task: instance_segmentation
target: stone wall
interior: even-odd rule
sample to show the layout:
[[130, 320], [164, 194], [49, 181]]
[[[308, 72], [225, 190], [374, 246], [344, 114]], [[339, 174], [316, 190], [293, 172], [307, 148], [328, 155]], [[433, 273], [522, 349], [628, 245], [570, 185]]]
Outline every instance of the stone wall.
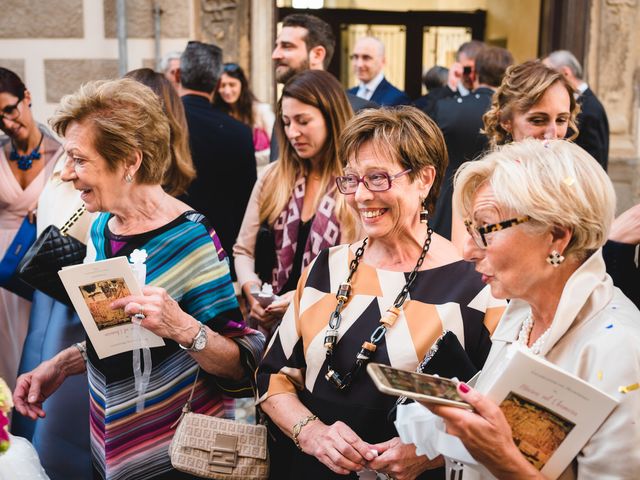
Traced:
[[[0, 15], [0, 66], [12, 69], [18, 73], [32, 93], [34, 114], [39, 121], [44, 122], [52, 115], [61, 97], [76, 90], [84, 82], [97, 79], [118, 77], [118, 44], [115, 35], [116, 21], [115, 0], [0, 0], [2, 11]], [[153, 0], [127, 0], [128, 32], [127, 48], [129, 69], [153, 65], [155, 52], [153, 34]], [[162, 12], [160, 54], [183, 49], [189, 39], [194, 38], [194, 0], [159, 0]]]
[[640, 51], [638, 47], [640, 36], [637, 27], [640, 23], [640, 5], [638, 0], [593, 0], [591, 8], [589, 41], [586, 65], [587, 79], [605, 107], [609, 119], [611, 134], [609, 173], [614, 183], [618, 197], [618, 211], [622, 211], [634, 204], [640, 202], [640, 147], [638, 118], [640, 114]]

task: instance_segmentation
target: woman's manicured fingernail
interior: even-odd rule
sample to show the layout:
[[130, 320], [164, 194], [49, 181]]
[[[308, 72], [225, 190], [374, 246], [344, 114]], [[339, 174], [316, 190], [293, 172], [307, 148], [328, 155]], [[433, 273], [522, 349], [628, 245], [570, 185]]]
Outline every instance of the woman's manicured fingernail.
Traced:
[[469, 393], [470, 389], [470, 388], [466, 383], [462, 382], [458, 384], [458, 389], [463, 393]]

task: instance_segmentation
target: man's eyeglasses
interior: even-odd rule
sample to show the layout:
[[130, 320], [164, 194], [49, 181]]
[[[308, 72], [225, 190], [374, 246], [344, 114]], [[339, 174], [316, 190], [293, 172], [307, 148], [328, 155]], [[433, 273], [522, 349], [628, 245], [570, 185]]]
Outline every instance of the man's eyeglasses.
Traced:
[[19, 99], [15, 104], [6, 106], [2, 110], [0, 114], [0, 121], [4, 121], [5, 119], [10, 120], [16, 120], [20, 115], [20, 111], [18, 108], [18, 106], [23, 99]]
[[356, 193], [359, 183], [363, 183], [366, 188], [370, 191], [377, 192], [385, 191], [390, 189], [392, 185], [392, 181], [397, 178], [410, 172], [412, 169], [408, 169], [391, 176], [384, 172], [375, 172], [359, 177], [354, 174], [339, 176], [336, 179], [336, 184], [340, 192], [347, 195]]
[[527, 222], [531, 219], [528, 215], [507, 220], [498, 223], [482, 226], [484, 227], [475, 227], [470, 220], [465, 220], [464, 223], [467, 231], [479, 248], [483, 249], [488, 246], [486, 235], [501, 230], [523, 223]]

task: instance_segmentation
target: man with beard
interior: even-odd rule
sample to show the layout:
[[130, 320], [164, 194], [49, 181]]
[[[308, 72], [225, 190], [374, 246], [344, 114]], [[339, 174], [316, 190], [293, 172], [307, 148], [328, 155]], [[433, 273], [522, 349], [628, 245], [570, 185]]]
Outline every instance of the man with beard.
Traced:
[[[275, 47], [272, 54], [275, 68], [275, 78], [278, 83], [284, 84], [296, 74], [311, 69], [326, 70], [330, 63], [335, 50], [335, 38], [330, 26], [318, 17], [312, 15], [295, 13], [285, 17], [282, 22], [282, 28], [276, 40]], [[347, 93], [348, 99], [354, 112], [367, 108], [378, 108], [377, 104]], [[279, 153], [276, 136], [272, 134], [271, 141], [270, 162], [277, 160]]]

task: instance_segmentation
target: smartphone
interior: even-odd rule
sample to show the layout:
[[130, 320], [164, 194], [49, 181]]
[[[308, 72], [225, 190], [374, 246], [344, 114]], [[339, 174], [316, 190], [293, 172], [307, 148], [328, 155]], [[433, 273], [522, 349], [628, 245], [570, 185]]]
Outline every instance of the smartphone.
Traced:
[[470, 66], [464, 66], [463, 69], [463, 75], [468, 76], [472, 73], [472, 67]]
[[252, 297], [258, 301], [262, 308], [265, 308], [278, 299], [279, 297], [273, 293], [273, 290], [269, 288], [265, 288], [259, 289], [256, 285], [252, 285], [250, 291]]
[[397, 369], [386, 365], [371, 362], [367, 367], [367, 371], [377, 388], [384, 393], [395, 396], [405, 396], [420, 401], [472, 410], [472, 406], [464, 401], [459, 395], [456, 389], [458, 382], [447, 378]]

